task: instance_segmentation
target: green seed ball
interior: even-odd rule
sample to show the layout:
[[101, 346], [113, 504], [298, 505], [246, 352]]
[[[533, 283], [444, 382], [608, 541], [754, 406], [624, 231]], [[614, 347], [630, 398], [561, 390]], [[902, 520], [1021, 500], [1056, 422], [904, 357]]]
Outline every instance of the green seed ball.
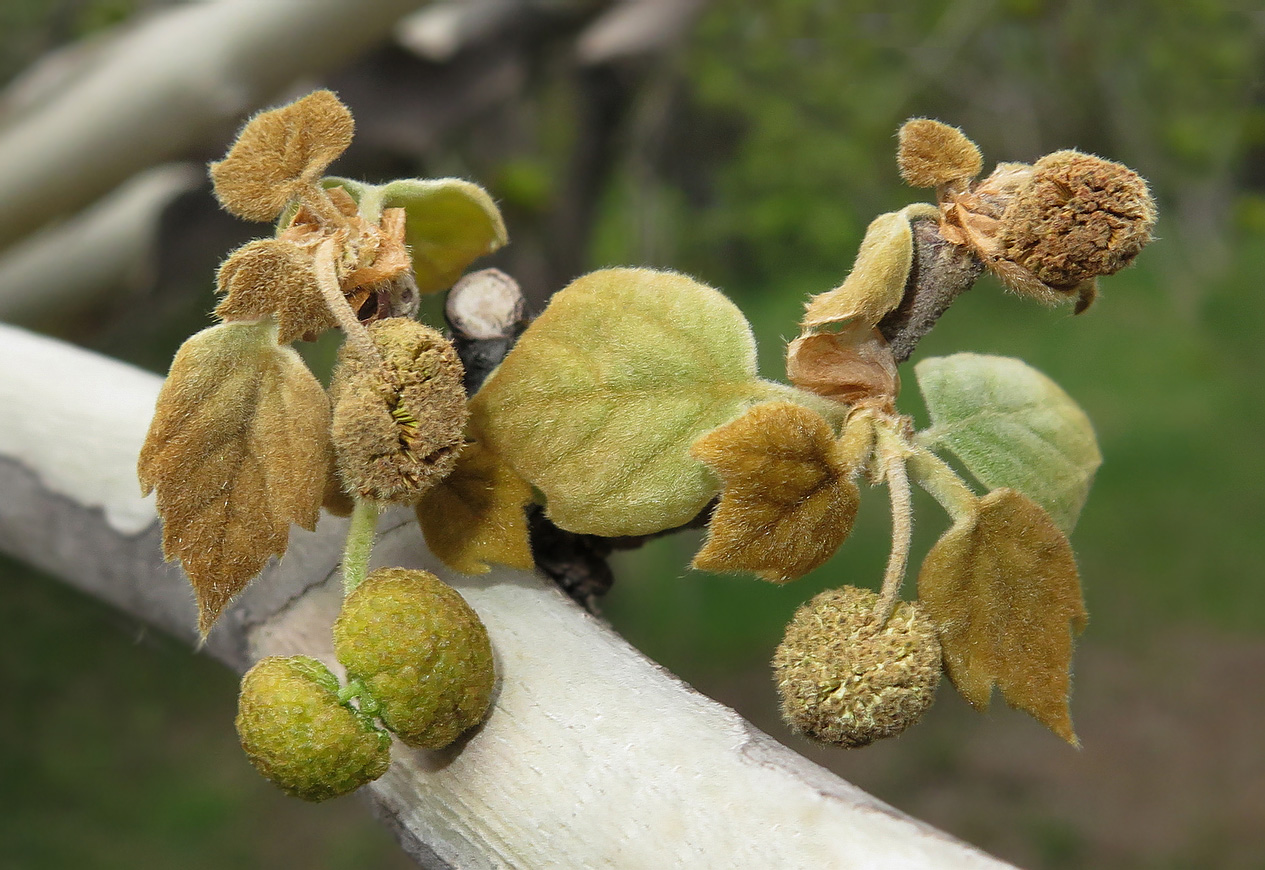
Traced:
[[345, 794], [383, 775], [390, 763], [390, 736], [374, 726], [369, 718], [339, 703], [337, 678], [320, 661], [304, 656], [281, 657], [275, 656], [262, 659], [249, 670], [242, 681], [236, 726], [244, 751], [260, 773], [289, 794], [311, 801], [319, 801]]
[[861, 747], [883, 737], [895, 736], [914, 724], [932, 704], [941, 673], [941, 649], [931, 621], [916, 603], [901, 602], [882, 629], [875, 630], [871, 615], [878, 596], [873, 591], [845, 587], [821, 593], [796, 611], [774, 656], [773, 667], [784, 719], [795, 730], [815, 739], [846, 747]]
[[491, 646], [485, 626], [459, 593], [426, 571], [390, 568], [374, 571], [347, 598], [333, 629], [336, 655], [352, 679], [360, 680], [379, 707], [377, 712], [385, 725], [410, 746], [432, 749], [443, 748], [483, 718], [490, 703], [495, 677]]

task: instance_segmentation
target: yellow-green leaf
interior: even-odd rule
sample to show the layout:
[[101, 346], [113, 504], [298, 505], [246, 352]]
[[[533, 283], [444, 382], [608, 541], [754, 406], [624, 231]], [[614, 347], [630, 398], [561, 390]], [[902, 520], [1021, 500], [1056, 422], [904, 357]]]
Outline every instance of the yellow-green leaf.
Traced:
[[1010, 705], [1027, 712], [1070, 743], [1077, 744], [1068, 709], [1072, 631], [1082, 631], [1087, 618], [1074, 556], [1067, 539], [1041, 507], [1014, 490], [1000, 489], [986, 495], [972, 514], [958, 522], [943, 535], [925, 559], [918, 580], [919, 600], [937, 625], [948, 674], [958, 691], [975, 707], [986, 710], [995, 684]]
[[1091, 422], [1074, 400], [1050, 379], [1018, 359], [961, 352], [952, 356], [923, 359], [914, 369], [926, 402], [933, 427], [923, 436], [929, 447], [945, 447], [960, 459], [967, 470], [989, 489], [1007, 487], [1022, 492], [1044, 508], [1066, 534], [1071, 532], [1085, 502], [1096, 471], [1102, 460]]
[[429, 548], [449, 567], [466, 574], [488, 573], [492, 562], [526, 570], [533, 568], [525, 509], [532, 498], [531, 487], [478, 441], [465, 446], [453, 471], [425, 494], [416, 506], [416, 513]]
[[768, 390], [756, 377], [755, 341], [742, 314], [724, 295], [681, 274], [633, 269], [609, 269], [585, 275], [555, 295], [545, 312], [530, 326], [472, 402], [472, 423], [498, 455], [545, 495], [548, 517], [569, 531], [612, 536], [646, 534], [680, 525], [692, 519], [720, 489], [715, 476], [688, 452], [697, 437], [735, 418]]
[[807, 330], [856, 320], [872, 327], [901, 303], [912, 264], [913, 240], [910, 219], [903, 211], [880, 215], [872, 221], [861, 244], [852, 270], [840, 286], [828, 292], [816, 295], [809, 301], [802, 326]]
[[224, 323], [195, 334], [180, 348], [158, 398], [155, 416], [140, 455], [138, 473], [144, 493], [157, 489], [157, 507], [163, 519], [164, 556], [181, 560], [199, 601], [199, 628], [205, 635], [228, 602], [260, 572], [271, 556], [285, 553], [291, 522], [312, 530], [319, 514], [329, 458], [330, 406], [324, 390], [291, 348], [277, 345], [275, 323]]
[[505, 225], [496, 204], [483, 188], [470, 182], [454, 178], [432, 179], [400, 179], [381, 186], [367, 185], [346, 178], [324, 178], [324, 185], [343, 187], [359, 204], [361, 215], [376, 223], [384, 209], [403, 208], [406, 214], [405, 239], [412, 257], [419, 292], [426, 294], [448, 289], [457, 281], [471, 262], [502, 247], [508, 241]]
[[753, 407], [736, 420], [702, 436], [693, 446], [692, 454], [715, 470], [724, 482], [723, 495], [710, 522], [707, 540], [692, 563], [696, 569], [720, 572], [749, 571], [777, 584], [798, 578], [825, 562], [848, 536], [859, 505], [859, 490], [851, 478], [852, 471], [841, 458], [830, 426], [820, 414], [798, 405], [773, 401]]

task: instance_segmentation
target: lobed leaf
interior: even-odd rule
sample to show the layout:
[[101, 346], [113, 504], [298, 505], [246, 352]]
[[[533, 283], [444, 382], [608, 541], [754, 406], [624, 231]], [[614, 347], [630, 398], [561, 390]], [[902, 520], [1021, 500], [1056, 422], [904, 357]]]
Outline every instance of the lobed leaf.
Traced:
[[1092, 425], [1084, 412], [1054, 381], [1017, 359], [960, 352], [952, 356], [923, 359], [914, 368], [931, 416], [930, 445], [949, 449], [984, 486], [991, 489], [1007, 487], [1023, 493], [1045, 509], [1066, 534], [1073, 529], [1102, 459]]
[[251, 242], [235, 250], [222, 265], [217, 276], [218, 288], [226, 296], [215, 310], [216, 315], [227, 321], [254, 321], [274, 316], [278, 326], [278, 343], [288, 344], [307, 335], [315, 336], [337, 325], [320, 291], [311, 255], [298, 246], [278, 239], [262, 239]]
[[704, 435], [694, 443], [691, 453], [717, 472], [724, 483], [723, 495], [711, 520], [707, 540], [692, 562], [696, 569], [720, 572], [749, 571], [777, 584], [796, 579], [824, 563], [845, 540], [850, 531], [858, 509], [860, 492], [851, 479], [852, 470], [841, 458], [831, 428], [820, 414], [793, 403], [771, 402], [755, 406], [734, 421]]
[[400, 179], [381, 186], [370, 185], [343, 178], [326, 178], [324, 185], [342, 187], [359, 203], [361, 214], [375, 223], [385, 209], [402, 208], [405, 214], [405, 241], [410, 251], [419, 292], [426, 294], [448, 289], [457, 281], [471, 262], [502, 247], [508, 240], [503, 219], [495, 203], [482, 187], [460, 179]]
[[532, 499], [531, 487], [493, 453], [478, 442], [466, 444], [453, 471], [425, 494], [414, 508], [429, 548], [450, 568], [468, 574], [488, 573], [491, 562], [529, 571], [534, 565], [529, 539], [525, 509]]
[[260, 572], [271, 556], [284, 554], [291, 522], [312, 530], [319, 514], [329, 458], [330, 406], [324, 390], [291, 348], [277, 345], [275, 322], [223, 323], [199, 332], [184, 343], [159, 394], [155, 414], [139, 458], [138, 474], [144, 493], [157, 489], [157, 507], [163, 519], [163, 546], [166, 559], [179, 558], [194, 588], [199, 608], [199, 629], [205, 635], [228, 602]]
[[902, 212], [893, 212], [878, 216], [869, 225], [859, 250], [852, 270], [840, 286], [828, 292], [816, 295], [809, 301], [802, 324], [806, 330], [855, 320], [873, 328], [889, 312], [898, 307], [902, 301], [912, 265], [913, 239], [909, 216]]
[[1081, 632], [1087, 619], [1075, 559], [1067, 539], [1041, 507], [1013, 489], [997, 489], [981, 499], [975, 511], [949, 529], [928, 553], [918, 578], [919, 600], [938, 627], [947, 673], [959, 692], [975, 707], [986, 710], [995, 684], [1009, 704], [1028, 713], [1073, 745], [1077, 744], [1068, 709], [1072, 631]]
[[348, 108], [329, 90], [319, 90], [285, 106], [255, 115], [244, 127], [224, 159], [211, 165], [210, 172], [216, 196], [227, 210], [245, 219], [263, 221], [274, 220], [305, 187], [316, 183], [329, 165], [349, 147], [354, 131], [354, 123]]
[[722, 294], [683, 275], [642, 269], [608, 269], [585, 275], [557, 293], [472, 401], [472, 422], [491, 448], [545, 496], [548, 516], [560, 527], [574, 532], [613, 536], [646, 534], [680, 525], [692, 519], [719, 490], [717, 478], [688, 452], [697, 437], [737, 417], [767, 389], [756, 377], [755, 342], [742, 313]]

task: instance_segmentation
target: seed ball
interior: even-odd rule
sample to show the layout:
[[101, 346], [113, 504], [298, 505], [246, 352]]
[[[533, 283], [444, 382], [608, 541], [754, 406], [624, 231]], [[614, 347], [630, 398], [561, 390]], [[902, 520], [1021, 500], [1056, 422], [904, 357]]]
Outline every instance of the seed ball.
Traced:
[[464, 444], [464, 430], [468, 414], [463, 383], [464, 370], [453, 345], [434, 329], [403, 317], [378, 320], [367, 327], [382, 362], [364, 357], [353, 345], [344, 344], [330, 387], [334, 402], [332, 432], [337, 469], [345, 491], [364, 499], [413, 505], [427, 489], [450, 473]]
[[1028, 270], [1049, 287], [1069, 290], [1087, 279], [1115, 273], [1129, 264], [1151, 239], [1157, 211], [1144, 179], [1121, 164], [1071, 150], [1051, 153], [1036, 162], [1030, 182], [1013, 198], [1002, 216], [1001, 244], [1003, 257]]
[[260, 773], [287, 793], [309, 801], [320, 801], [347, 793], [381, 776], [390, 764], [390, 736], [374, 726], [369, 718], [338, 702], [339, 681], [320, 661], [304, 656], [262, 658], [243, 676], [236, 725], [244, 752]]
[[878, 595], [852, 586], [821, 593], [796, 611], [774, 656], [773, 667], [784, 719], [792, 729], [818, 740], [850, 748], [863, 746], [883, 737], [895, 736], [914, 724], [931, 705], [941, 674], [941, 649], [931, 622], [918, 605], [902, 601], [882, 629], [876, 631], [870, 618]]
[[429, 749], [443, 748], [483, 718], [489, 706], [495, 678], [491, 646], [485, 626], [459, 593], [426, 571], [389, 568], [374, 571], [348, 596], [333, 629], [336, 655], [352, 679], [359, 679], [379, 706], [378, 713], [385, 725], [409, 745]]

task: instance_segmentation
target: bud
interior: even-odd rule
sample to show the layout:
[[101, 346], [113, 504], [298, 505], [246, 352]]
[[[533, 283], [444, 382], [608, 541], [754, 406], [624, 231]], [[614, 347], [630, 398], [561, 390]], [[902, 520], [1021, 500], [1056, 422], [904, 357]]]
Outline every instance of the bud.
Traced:
[[1150, 240], [1156, 217], [1156, 208], [1143, 179], [1124, 165], [1068, 149], [1047, 155], [1036, 162], [1030, 182], [1014, 196], [1001, 218], [1001, 256], [1034, 274], [1036, 278], [1053, 289], [1067, 292], [1093, 277], [1112, 274], [1127, 266]]
[[244, 751], [259, 772], [287, 793], [310, 801], [320, 801], [347, 793], [381, 776], [389, 766], [390, 735], [376, 728], [368, 717], [338, 701], [339, 681], [320, 661], [304, 656], [282, 657], [275, 656], [262, 659], [243, 676], [236, 726]]
[[490, 703], [495, 677], [491, 646], [485, 627], [460, 594], [426, 571], [390, 568], [374, 571], [347, 598], [333, 628], [335, 650], [350, 679], [361, 681], [378, 705], [378, 714], [385, 725], [411, 746], [432, 749], [443, 748], [482, 719]]
[[334, 403], [332, 431], [337, 467], [345, 491], [366, 500], [414, 504], [429, 487], [451, 473], [464, 442], [463, 434], [468, 414], [461, 361], [452, 345], [436, 330], [407, 318], [385, 318], [367, 327], [381, 360], [369, 359], [351, 343], [343, 345], [331, 387]]
[[901, 602], [881, 629], [874, 626], [872, 613], [878, 594], [852, 586], [820, 593], [795, 613], [774, 656], [773, 667], [784, 719], [795, 730], [816, 739], [846, 747], [861, 747], [883, 737], [895, 736], [914, 724], [931, 705], [941, 673], [941, 652], [933, 625], [916, 603]]

